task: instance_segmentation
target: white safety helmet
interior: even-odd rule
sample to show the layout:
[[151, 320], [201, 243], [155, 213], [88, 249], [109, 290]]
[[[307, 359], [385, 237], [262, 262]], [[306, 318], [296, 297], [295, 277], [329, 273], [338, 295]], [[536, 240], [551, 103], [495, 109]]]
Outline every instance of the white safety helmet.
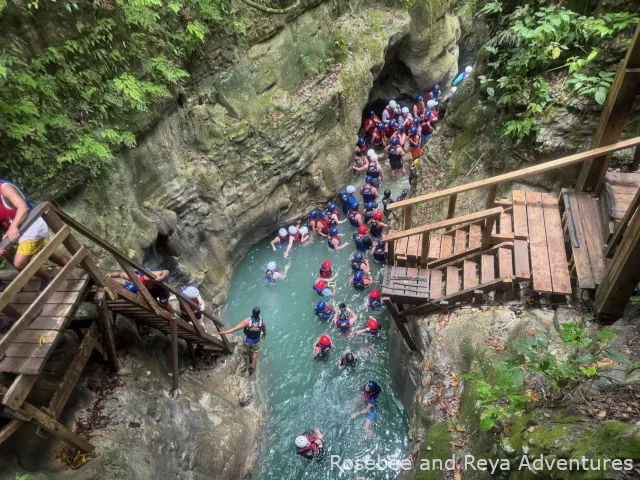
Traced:
[[299, 229], [300, 235], [301, 233], [303, 235], [308, 234], [308, 228], [305, 226], [304, 226]]
[[356, 192], [356, 190], [355, 186], [351, 185], [349, 185], [348, 187], [347, 185], [346, 191], [347, 193], [352, 194]]
[[375, 150], [371, 149], [370, 148], [367, 152], [367, 156], [370, 157], [371, 157], [376, 154]]
[[184, 291], [185, 294], [187, 298], [192, 299], [196, 299], [198, 298], [200, 294], [198, 289], [192, 286], [188, 286]]
[[402, 109], [402, 113], [404, 114], [408, 114], [409, 112], [409, 108], [407, 107], [403, 107]]
[[295, 235], [298, 231], [298, 229], [294, 226], [293, 225], [288, 227], [288, 233], [291, 235]]
[[457, 91], [457, 87], [455, 86], [451, 88], [451, 92], [452, 94], [456, 92]]
[[276, 267], [276, 262], [272, 261], [267, 264], [267, 269], [273, 271], [275, 271]]
[[391, 109], [395, 109], [397, 106], [397, 104], [395, 100], [390, 100], [389, 102], [389, 106]]
[[310, 445], [310, 441], [308, 440], [306, 436], [297, 436], [295, 439], [295, 446], [298, 448], [304, 448], [309, 446]]
[[280, 237], [286, 237], [287, 235], [287, 230], [284, 228], [280, 228], [278, 234]]
[[430, 108], [431, 108], [435, 107], [438, 103], [437, 101], [433, 100], [429, 100], [427, 103], [427, 107]]
[[371, 161], [374, 162], [378, 162], [379, 158], [377, 154], [374, 153], [370, 158]]
[[465, 69], [466, 74], [467, 73], [471, 73], [472, 69], [472, 67], [471, 66], [467, 66]]

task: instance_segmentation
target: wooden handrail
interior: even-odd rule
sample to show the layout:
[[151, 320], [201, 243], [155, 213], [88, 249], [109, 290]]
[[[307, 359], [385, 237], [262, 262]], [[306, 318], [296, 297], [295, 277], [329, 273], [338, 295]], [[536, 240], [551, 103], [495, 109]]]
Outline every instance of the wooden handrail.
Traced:
[[481, 188], [487, 188], [504, 182], [516, 180], [527, 176], [541, 173], [558, 168], [562, 168], [571, 165], [593, 158], [640, 145], [640, 137], [636, 137], [615, 144], [579, 153], [566, 157], [493, 177], [459, 186], [411, 198], [401, 201], [392, 203], [387, 206], [387, 210], [395, 210], [400, 208], [454, 195], [464, 192]]
[[431, 224], [421, 226], [387, 235], [383, 237], [383, 242], [388, 242], [415, 235], [427, 233], [456, 225], [462, 223], [471, 222], [491, 218], [498, 218], [504, 211], [503, 207], [496, 207], [491, 209], [478, 212], [450, 219], [445, 220]]

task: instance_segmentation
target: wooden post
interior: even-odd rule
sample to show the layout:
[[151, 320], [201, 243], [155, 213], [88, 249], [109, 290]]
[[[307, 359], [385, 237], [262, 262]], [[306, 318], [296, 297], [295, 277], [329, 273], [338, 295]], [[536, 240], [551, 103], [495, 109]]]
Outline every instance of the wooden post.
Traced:
[[[632, 109], [640, 84], [640, 74], [634, 70], [640, 67], [640, 23], [636, 28], [632, 41], [624, 59], [620, 64], [600, 117], [598, 126], [592, 139], [591, 148], [593, 149], [613, 144], [619, 140], [627, 119]], [[611, 153], [587, 160], [582, 167], [576, 186], [576, 192], [594, 191], [598, 195], [604, 182], [604, 177], [611, 161]]]
[[636, 146], [634, 154], [634, 158], [631, 167], [631, 171], [635, 172], [636, 171], [637, 171], [640, 166], [640, 147]]
[[2, 399], [2, 405], [4, 405], [15, 411], [18, 411], [29, 394], [38, 378], [38, 375], [31, 375], [21, 374], [13, 381], [7, 392]]
[[384, 297], [383, 300], [391, 316], [404, 339], [411, 351], [416, 351], [417, 348], [405, 326], [399, 313], [395, 306], [391, 301], [389, 297]]
[[6, 440], [22, 426], [24, 422], [16, 419], [12, 419], [11, 421], [0, 430], [0, 445]]
[[452, 194], [449, 198], [449, 202], [447, 218], [450, 219], [454, 217], [455, 213], [457, 197], [457, 194]]
[[107, 305], [107, 299], [105, 290], [101, 289], [96, 295], [98, 318], [102, 334], [104, 347], [110, 367], [116, 374], [119, 370], [115, 341], [113, 335], [112, 325], [110, 312]]
[[640, 281], [640, 268], [638, 268], [638, 258], [640, 258], [640, 215], [636, 214], [631, 220], [599, 286], [596, 291], [595, 298], [596, 311], [597, 315], [612, 318], [618, 318], [623, 312], [626, 304]]
[[387, 262], [390, 266], [394, 266], [395, 264], [395, 241], [388, 241], [387, 244]]
[[492, 216], [486, 218], [484, 230], [482, 237], [481, 246], [481, 251], [489, 247], [491, 243], [492, 231], [495, 222], [496, 216]]
[[187, 344], [190, 357], [193, 366], [195, 367], [197, 359], [196, 360], [195, 349], [193, 343], [190, 339], [186, 341]]
[[[626, 211], [614, 234], [607, 245], [605, 251], [605, 258], [611, 258], [613, 255], [617, 246], [620, 242], [627, 227], [631, 219], [634, 215], [640, 205], [640, 188], [635, 194]], [[638, 152], [638, 147], [635, 151]]]
[[494, 205], [497, 193], [497, 189], [498, 185], [496, 184], [491, 186], [488, 189], [488, 195], [486, 203], [486, 209], [489, 209], [494, 207]]
[[420, 259], [420, 267], [427, 268], [428, 262], [429, 243], [430, 235], [429, 231], [422, 234], [421, 256]]
[[403, 212], [404, 220], [404, 230], [412, 228], [412, 205], [408, 205], [404, 208]]
[[173, 392], [177, 391], [179, 386], [179, 368], [178, 347], [177, 324], [174, 318], [171, 321], [171, 358], [173, 381]]

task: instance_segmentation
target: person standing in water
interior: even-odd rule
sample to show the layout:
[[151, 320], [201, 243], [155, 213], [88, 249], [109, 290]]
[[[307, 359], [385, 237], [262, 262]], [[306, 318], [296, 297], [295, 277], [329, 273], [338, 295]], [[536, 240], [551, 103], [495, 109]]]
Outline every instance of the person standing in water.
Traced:
[[[288, 245], [286, 250], [284, 254], [284, 258], [288, 258], [289, 253], [294, 243], [303, 243], [309, 239], [308, 231], [305, 226], [300, 229], [295, 226], [288, 227], [289, 239]], [[306, 229], [304, 233], [302, 229]]]
[[270, 243], [271, 247], [272, 247], [273, 251], [277, 251], [276, 244], [281, 244], [283, 245], [287, 243], [288, 239], [288, 233], [286, 229], [284, 228], [280, 228], [276, 236]]
[[362, 410], [351, 415], [351, 419], [355, 419], [360, 415], [365, 415], [364, 431], [367, 436], [370, 436], [372, 432], [371, 430], [372, 424], [376, 419], [376, 409], [379, 397], [382, 391], [381, 387], [374, 381], [366, 382], [368, 383], [359, 389], [364, 393], [364, 400], [367, 406]]
[[330, 350], [334, 348], [334, 346], [330, 337], [326, 335], [321, 335], [318, 341], [314, 346], [313, 355], [314, 358], [327, 358]]
[[228, 330], [218, 332], [222, 335], [226, 335], [241, 329], [244, 329], [245, 338], [244, 343], [250, 361], [249, 372], [251, 376], [255, 369], [258, 355], [262, 348], [260, 341], [266, 339], [267, 330], [265, 321], [260, 315], [260, 307], [254, 307], [251, 317], [246, 318], [234, 327]]
[[343, 357], [338, 363], [338, 367], [340, 371], [344, 368], [351, 370], [355, 368], [357, 364], [358, 358], [352, 353], [349, 348], [346, 353]]
[[334, 322], [337, 329], [342, 336], [348, 336], [352, 334], [352, 329], [355, 324], [357, 320], [357, 315], [348, 307], [343, 303], [339, 304], [340, 310]]
[[277, 280], [283, 280], [285, 279], [290, 266], [290, 265], [285, 266], [284, 272], [278, 272], [276, 262], [272, 261], [267, 264], [266, 276], [268, 283], [276, 283]]

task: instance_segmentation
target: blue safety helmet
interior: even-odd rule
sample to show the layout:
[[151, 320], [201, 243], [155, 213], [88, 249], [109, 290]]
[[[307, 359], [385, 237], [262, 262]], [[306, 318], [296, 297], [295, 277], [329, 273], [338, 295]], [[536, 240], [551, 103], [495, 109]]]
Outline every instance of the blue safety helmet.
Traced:
[[397, 128], [397, 131], [401, 133], [405, 132], [404, 131], [404, 127], [403, 125], [399, 125]]
[[338, 229], [334, 227], [329, 230], [329, 234], [332, 236], [338, 235], [339, 234], [339, 230]]
[[332, 203], [330, 203], [327, 208], [330, 212], [332, 212], [336, 210], [336, 205]]
[[440, 89], [440, 85], [439, 84], [435, 84], [434, 87], [435, 90], [439, 90]]
[[397, 137], [393, 137], [395, 138], [392, 138], [391, 142], [392, 146], [393, 144], [394, 146], [399, 144], [399, 139]]
[[324, 310], [326, 307], [326, 303], [323, 301], [319, 301], [317, 305], [317, 310]]
[[375, 111], [374, 110], [370, 110], [369, 112], [369, 116], [372, 117], [376, 115]]
[[357, 143], [359, 145], [364, 145], [365, 143], [365, 139], [363, 137], [359, 137]]
[[368, 386], [371, 392], [377, 392], [381, 390], [378, 384], [374, 381], [370, 381], [368, 382], [367, 382], [366, 386]]
[[325, 210], [321, 210], [319, 213], [319, 214], [321, 217], [325, 217], [327, 216], [327, 212]]
[[403, 189], [402, 191], [402, 195], [407, 195], [409, 193], [409, 189]]
[[361, 271], [356, 271], [354, 274], [354, 280], [359, 281], [363, 279], [363, 272]]
[[426, 117], [430, 117], [431, 115], [431, 111], [427, 109], [428, 110], [425, 110], [424, 114]]
[[373, 202], [368, 202], [365, 204], [365, 208], [370, 210], [375, 208], [375, 203]]
[[312, 210], [310, 213], [310, 218], [316, 218], [318, 214], [318, 211], [316, 210]]
[[417, 96], [416, 101], [419, 102], [423, 101], [423, 97], [421, 96]]
[[384, 129], [384, 125], [383, 123], [379, 123], [378, 125], [377, 123], [377, 128], [378, 130], [382, 130]]
[[419, 125], [421, 122], [419, 117], [415, 117], [413, 120], [413, 124], [415, 125]]
[[414, 126], [410, 129], [410, 133], [413, 134], [417, 134], [418, 132], [418, 130], [416, 126]]
[[382, 237], [381, 239], [380, 237], [377, 241], [378, 246], [383, 246], [384, 244]]
[[129, 282], [124, 285], [124, 288], [134, 294], [138, 292], [138, 290], [134, 283], [130, 282]]
[[365, 181], [365, 183], [373, 183], [373, 178], [370, 176], [366, 176]]
[[354, 202], [351, 204], [351, 208], [354, 210], [358, 210], [360, 206], [361, 205], [357, 202]]
[[389, 122], [389, 126], [392, 128], [396, 127], [396, 121], [394, 120], [390, 120]]
[[364, 258], [362, 253], [360, 252], [358, 252], [354, 255], [354, 259], [358, 261], [362, 261], [363, 259]]

